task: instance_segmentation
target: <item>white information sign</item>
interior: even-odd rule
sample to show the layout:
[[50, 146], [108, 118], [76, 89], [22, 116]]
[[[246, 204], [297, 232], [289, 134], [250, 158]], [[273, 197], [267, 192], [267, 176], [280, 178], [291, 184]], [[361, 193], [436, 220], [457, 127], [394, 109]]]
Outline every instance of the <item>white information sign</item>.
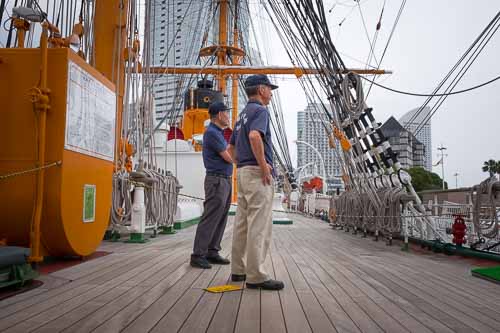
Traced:
[[67, 103], [66, 126], [65, 149], [71, 150], [110, 161], [114, 160], [115, 129], [116, 97], [114, 92], [75, 63], [69, 60], [68, 69], [68, 80]]

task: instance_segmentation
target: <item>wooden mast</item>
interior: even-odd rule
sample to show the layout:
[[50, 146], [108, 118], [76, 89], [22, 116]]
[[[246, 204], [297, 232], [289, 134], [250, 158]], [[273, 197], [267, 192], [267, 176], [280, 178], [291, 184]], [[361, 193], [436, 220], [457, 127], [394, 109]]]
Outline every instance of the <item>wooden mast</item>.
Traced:
[[[232, 74], [232, 93], [231, 128], [235, 129], [234, 128], [237, 120], [238, 114], [238, 74]], [[235, 15], [233, 27], [233, 47], [238, 48], [239, 41], [238, 36], [239, 38], [237, 21], [239, 17], [238, 18], [236, 4], [235, 7]], [[237, 180], [236, 178], [237, 174], [237, 170], [235, 167], [233, 171], [232, 190], [232, 201], [233, 203], [237, 202]], [[233, 63], [235, 66], [239, 65], [240, 59], [239, 55], [233, 58]]]
[[127, 37], [126, 24], [128, 16], [128, 0], [96, 0], [95, 9], [94, 33], [95, 43], [95, 68], [115, 84], [116, 88], [117, 101], [115, 137], [115, 166], [117, 161], [120, 160], [120, 145], [122, 133], [122, 124], [123, 102], [125, 87], [125, 60], [123, 51], [127, 45]]

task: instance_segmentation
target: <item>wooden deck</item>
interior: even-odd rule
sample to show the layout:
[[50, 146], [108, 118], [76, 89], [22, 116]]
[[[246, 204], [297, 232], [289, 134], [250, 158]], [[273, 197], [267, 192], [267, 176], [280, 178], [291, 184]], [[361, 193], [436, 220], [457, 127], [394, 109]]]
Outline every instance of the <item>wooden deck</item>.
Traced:
[[[285, 282], [285, 289], [279, 292], [247, 290], [217, 294], [206, 293], [203, 288], [228, 282], [230, 266], [216, 266], [210, 270], [192, 269], [188, 263], [195, 227], [183, 230], [175, 235], [162, 236], [146, 244], [103, 243], [100, 249], [114, 253], [43, 277], [43, 286], [0, 302], [0, 332], [7, 332], [212, 332], [216, 333], [233, 332], [492, 332], [500, 332], [500, 286], [472, 277], [467, 262], [449, 259], [443, 256], [411, 254], [400, 251], [397, 246], [388, 247], [383, 243], [331, 229], [326, 223], [293, 215], [294, 225], [275, 225], [273, 229], [272, 257], [267, 264], [273, 276]], [[229, 224], [224, 241], [224, 255], [229, 253], [232, 229]]]

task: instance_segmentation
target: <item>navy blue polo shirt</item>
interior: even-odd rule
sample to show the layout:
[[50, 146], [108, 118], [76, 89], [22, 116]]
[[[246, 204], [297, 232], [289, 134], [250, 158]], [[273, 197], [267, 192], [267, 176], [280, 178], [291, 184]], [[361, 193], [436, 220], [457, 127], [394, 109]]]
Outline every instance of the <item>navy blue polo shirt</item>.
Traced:
[[269, 112], [266, 107], [262, 105], [259, 101], [253, 100], [249, 100], [247, 105], [240, 114], [233, 133], [231, 137], [230, 143], [235, 146], [237, 161], [237, 168], [252, 165], [259, 165], [252, 151], [249, 139], [249, 133], [253, 130], [260, 132], [263, 140], [265, 159], [269, 165], [273, 166], [273, 157], [272, 142], [270, 126], [270, 117]]
[[204, 134], [203, 139], [203, 146], [202, 153], [204, 165], [207, 173], [209, 172], [214, 173], [230, 176], [232, 175], [232, 164], [227, 162], [221, 157], [219, 153], [227, 149], [227, 143], [223, 135], [223, 130], [213, 123], [210, 124]]

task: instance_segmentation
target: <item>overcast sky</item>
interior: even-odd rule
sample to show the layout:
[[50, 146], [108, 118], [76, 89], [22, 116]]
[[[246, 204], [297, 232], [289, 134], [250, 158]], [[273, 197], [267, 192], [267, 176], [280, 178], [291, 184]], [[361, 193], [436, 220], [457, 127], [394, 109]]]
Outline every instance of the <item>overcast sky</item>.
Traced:
[[[430, 93], [451, 68], [500, 8], [500, 0], [467, 1], [463, 0], [408, 0], [382, 64], [382, 68], [393, 70], [395, 74], [379, 79], [382, 84], [401, 90], [422, 93]], [[442, 144], [448, 148], [445, 160], [445, 179], [451, 188], [455, 187], [455, 172], [459, 173], [458, 186], [473, 186], [488, 176], [480, 170], [484, 161], [492, 158], [500, 161], [500, 146], [498, 135], [500, 128], [500, 80], [485, 87], [471, 92], [449, 97], [432, 119], [433, 163], [438, 162], [437, 147]], [[370, 48], [363, 26], [359, 10], [353, 0], [325, 1], [330, 30], [336, 47], [343, 55], [344, 61], [349, 68], [364, 67]], [[411, 109], [421, 105], [426, 98], [395, 94], [374, 86], [366, 104], [374, 108], [375, 118], [382, 123], [392, 115], [397, 119]], [[499, 55], [500, 47], [500, 36], [497, 32], [456, 88], [463, 89], [486, 81], [500, 75]], [[277, 78], [285, 116], [286, 128], [292, 151], [292, 159], [296, 164], [296, 148], [292, 142], [296, 137], [296, 113], [307, 105], [306, 99], [300, 87], [294, 80]], [[401, 4], [399, 0], [387, 0], [382, 20], [382, 25], [375, 48], [377, 59], [381, 55]], [[371, 39], [375, 30], [384, 0], [361, 0], [361, 7]], [[277, 65], [289, 64], [286, 56], [273, 33], [268, 33], [272, 51], [270, 62]], [[441, 167], [437, 166], [433, 171], [441, 175]], [[327, 11], [337, 2], [331, 13]], [[339, 28], [339, 23], [347, 17]], [[357, 62], [351, 58], [362, 60]]]

